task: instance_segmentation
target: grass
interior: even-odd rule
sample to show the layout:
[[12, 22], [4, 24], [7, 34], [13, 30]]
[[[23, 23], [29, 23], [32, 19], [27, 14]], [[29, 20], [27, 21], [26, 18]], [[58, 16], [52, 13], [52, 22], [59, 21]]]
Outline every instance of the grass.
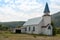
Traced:
[[24, 34], [13, 34], [9, 32], [0, 32], [0, 40], [60, 40], [60, 34], [58, 34], [55, 36], [44, 36], [36, 35]]

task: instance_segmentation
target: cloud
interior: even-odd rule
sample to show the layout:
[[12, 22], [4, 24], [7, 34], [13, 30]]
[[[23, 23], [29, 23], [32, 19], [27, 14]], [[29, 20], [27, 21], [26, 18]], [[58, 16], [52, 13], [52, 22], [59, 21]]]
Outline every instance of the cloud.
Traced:
[[60, 11], [60, 1], [58, 0], [50, 0], [50, 4], [51, 14], [53, 14]]
[[[43, 8], [42, 9], [43, 5], [38, 3], [38, 2], [36, 2], [36, 0], [0, 0], [0, 21], [4, 22], [3, 21], [18, 21], [19, 19], [21, 22], [22, 20], [26, 20], [32, 18], [41, 16], [40, 13], [43, 14], [41, 13], [42, 11], [41, 11]], [[41, 9], [41, 10], [38, 9]], [[41, 8], [40, 8], [41, 7]]]
[[[58, 1], [60, 0], [57, 1], [57, 0], [55, 1], [54, 0], [50, 0], [48, 1], [48, 0], [45, 1], [45, 0], [0, 0], [0, 21], [2, 21], [2, 22], [6, 22], [6, 21], [22, 21], [22, 20], [24, 21], [25, 20], [25, 21], [31, 18], [34, 18], [34, 17], [39, 17], [43, 15], [44, 7], [45, 7], [45, 3], [46, 3], [46, 1], [49, 2], [49, 6], [51, 11], [51, 14], [53, 14], [54, 12], [56, 12], [60, 10], [60, 5], [59, 5], [60, 3]], [[58, 2], [58, 3], [57, 3]]]

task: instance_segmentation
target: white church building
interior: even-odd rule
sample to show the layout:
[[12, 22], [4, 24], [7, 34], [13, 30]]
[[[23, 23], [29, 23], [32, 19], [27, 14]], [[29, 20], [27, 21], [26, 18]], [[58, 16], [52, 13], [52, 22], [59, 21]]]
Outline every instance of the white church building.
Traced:
[[23, 33], [36, 34], [41, 34], [48, 35], [52, 35], [52, 30], [53, 28], [51, 24], [51, 17], [48, 5], [48, 3], [46, 3], [44, 11], [44, 15], [41, 17], [34, 18], [30, 19], [24, 23], [23, 27], [21, 29], [22, 34]]

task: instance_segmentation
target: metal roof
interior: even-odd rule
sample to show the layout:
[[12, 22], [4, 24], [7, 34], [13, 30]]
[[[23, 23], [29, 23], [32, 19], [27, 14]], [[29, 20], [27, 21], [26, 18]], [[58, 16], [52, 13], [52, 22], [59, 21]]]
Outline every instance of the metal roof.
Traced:
[[30, 25], [36, 25], [40, 23], [42, 19], [42, 17], [39, 17], [35, 18], [29, 19], [26, 23], [25, 22], [23, 26]]

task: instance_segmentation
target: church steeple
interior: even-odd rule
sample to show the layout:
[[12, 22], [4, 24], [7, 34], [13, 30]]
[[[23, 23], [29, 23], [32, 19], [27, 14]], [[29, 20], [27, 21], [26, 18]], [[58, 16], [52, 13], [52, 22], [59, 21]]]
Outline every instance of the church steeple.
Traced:
[[49, 15], [50, 12], [47, 1], [45, 7], [44, 12], [45, 14], [43, 15]]

